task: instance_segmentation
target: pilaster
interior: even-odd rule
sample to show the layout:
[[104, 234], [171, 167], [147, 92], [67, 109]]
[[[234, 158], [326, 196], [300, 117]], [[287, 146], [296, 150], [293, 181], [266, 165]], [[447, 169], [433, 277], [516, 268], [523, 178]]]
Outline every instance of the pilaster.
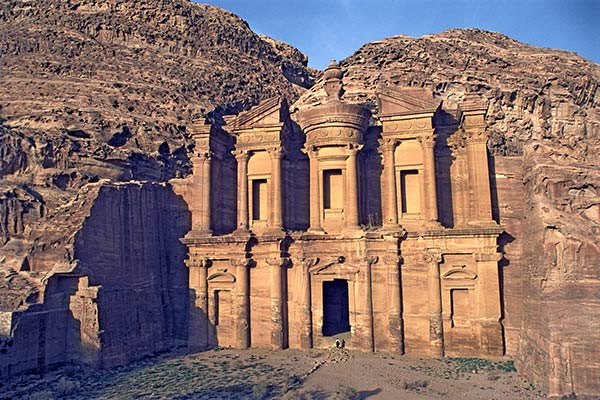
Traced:
[[402, 297], [401, 290], [400, 265], [402, 261], [402, 257], [389, 255], [383, 257], [382, 260], [387, 270], [389, 294], [388, 300], [389, 304], [389, 331], [390, 351], [404, 354], [404, 331], [402, 313]]
[[250, 259], [242, 258], [240, 259], [232, 259], [231, 263], [236, 269], [236, 280], [235, 295], [236, 299], [234, 312], [235, 316], [234, 323], [235, 347], [241, 349], [247, 349], [250, 345], [250, 307], [249, 294], [250, 290], [249, 283], [249, 269], [253, 261]]
[[444, 357], [443, 325], [440, 272], [439, 264], [442, 260], [441, 255], [438, 251], [431, 249], [424, 255], [424, 261], [427, 267], [428, 285], [429, 318], [430, 320], [430, 344], [431, 354], [436, 357]]
[[190, 295], [191, 319], [189, 324], [188, 343], [190, 347], [195, 348], [203, 349], [209, 346], [208, 317], [209, 319], [208, 300], [208, 291], [207, 270], [211, 264], [210, 260], [206, 258], [192, 258], [186, 261], [189, 270], [189, 284], [191, 291]]
[[237, 203], [238, 217], [238, 225], [235, 234], [244, 234], [249, 232], [248, 197], [248, 179], [247, 168], [249, 156], [249, 152], [245, 150], [238, 150], [234, 152], [237, 161], [237, 165], [238, 199]]

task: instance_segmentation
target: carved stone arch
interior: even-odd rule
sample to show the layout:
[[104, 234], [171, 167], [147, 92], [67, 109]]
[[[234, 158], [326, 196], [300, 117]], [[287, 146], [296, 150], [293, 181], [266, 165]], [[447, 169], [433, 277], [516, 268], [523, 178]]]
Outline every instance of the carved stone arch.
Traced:
[[236, 282], [236, 278], [233, 274], [226, 272], [217, 272], [215, 273], [210, 275], [207, 279], [209, 283], [220, 283], [218, 284], [227, 283], [234, 283]]
[[477, 274], [469, 269], [461, 268], [453, 268], [445, 273], [442, 277], [442, 279], [447, 280], [474, 280], [478, 278]]

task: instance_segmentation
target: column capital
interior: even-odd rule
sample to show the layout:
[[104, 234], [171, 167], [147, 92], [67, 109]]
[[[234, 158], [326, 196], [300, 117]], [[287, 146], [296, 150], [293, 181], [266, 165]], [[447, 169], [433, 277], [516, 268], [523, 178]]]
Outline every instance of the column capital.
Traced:
[[424, 254], [423, 255], [423, 261], [427, 264], [434, 264], [432, 263], [438, 264], [440, 263], [444, 260], [440, 251], [436, 249], [428, 249], [426, 253]]
[[433, 133], [428, 133], [417, 137], [418, 142], [424, 147], [428, 147], [433, 148], [435, 145], [435, 141], [438, 135]]
[[233, 150], [232, 153], [235, 157], [238, 162], [243, 161], [247, 161], [250, 155], [248, 150], [240, 149], [235, 149], [237, 150]]
[[466, 135], [466, 139], [467, 139], [466, 143], [467, 147], [469, 144], [486, 143], [488, 139], [488, 133], [486, 129], [482, 128], [474, 128], [470, 129], [465, 129], [464, 131]]
[[212, 151], [205, 149], [200, 149], [196, 152], [195, 152], [194, 156], [200, 160], [203, 161], [211, 160], [213, 156], [214, 155]]
[[265, 261], [269, 266], [276, 267], [287, 267], [291, 266], [291, 262], [289, 257], [269, 257], [271, 258], [266, 258]]
[[394, 151], [396, 147], [400, 144], [400, 140], [396, 138], [385, 138], [385, 137], [378, 140], [379, 146], [381, 150], [381, 151], [386, 152]]
[[207, 268], [211, 266], [213, 261], [208, 258], [204, 257], [195, 257], [193, 256], [186, 260], [185, 259], [185, 263], [188, 268]]
[[353, 143], [351, 143], [347, 145], [347, 150], [349, 154], [351, 154], [355, 155], [363, 146], [364, 145]]
[[279, 146], [273, 146], [275, 147], [271, 147], [267, 148], [267, 152], [271, 158], [272, 159], [280, 159], [285, 154], [285, 150], [283, 147]]
[[318, 146], [310, 145], [306, 145], [301, 149], [303, 153], [307, 154], [309, 158], [316, 158], [318, 155], [319, 148]]
[[381, 258], [384, 264], [389, 265], [395, 265], [397, 266], [403, 263], [403, 257], [398, 255], [393, 256], [391, 255], [386, 255]]
[[229, 260], [232, 266], [237, 267], [243, 267], [247, 268], [252, 266], [253, 260], [250, 258], [233, 258]]

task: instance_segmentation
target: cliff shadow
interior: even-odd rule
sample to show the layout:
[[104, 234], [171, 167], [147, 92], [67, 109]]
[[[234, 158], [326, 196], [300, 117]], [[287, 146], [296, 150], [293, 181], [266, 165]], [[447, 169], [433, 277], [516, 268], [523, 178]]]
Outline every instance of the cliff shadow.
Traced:
[[453, 202], [452, 177], [452, 166], [455, 160], [450, 147], [449, 138], [457, 131], [458, 123], [452, 114], [440, 108], [434, 116], [434, 120], [435, 132], [437, 136], [434, 149], [436, 164], [436, 189], [437, 195], [438, 217], [439, 221], [444, 227], [451, 228], [455, 227], [455, 222]]
[[183, 198], [175, 193], [170, 184], [142, 183], [126, 184], [106, 184], [101, 188], [88, 216], [75, 239], [74, 258], [78, 259], [81, 270], [88, 278], [90, 287], [101, 288], [95, 301], [98, 315], [96, 330], [102, 332], [103, 344], [100, 349], [103, 366], [122, 365], [144, 356], [170, 350], [175, 346], [187, 344], [188, 322], [188, 270], [184, 261], [187, 256], [187, 247], [179, 241], [191, 228], [191, 215]]
[[284, 225], [288, 230], [295, 231], [304, 231], [308, 229], [309, 225], [310, 176], [308, 156], [302, 150], [304, 146], [306, 138], [300, 127], [297, 123], [292, 121], [292, 131], [289, 140], [286, 144], [286, 152], [283, 160], [284, 194]]
[[492, 216], [493, 220], [500, 224], [500, 215], [497, 184], [496, 175], [496, 169], [495, 158], [488, 149], [488, 163], [489, 169], [490, 191], [491, 198]]
[[364, 136], [364, 145], [359, 154], [358, 182], [360, 222], [366, 229], [382, 226], [381, 182], [381, 178], [383, 171], [382, 163], [383, 161], [379, 151], [379, 141], [381, 138], [381, 127], [375, 126], [369, 128]]

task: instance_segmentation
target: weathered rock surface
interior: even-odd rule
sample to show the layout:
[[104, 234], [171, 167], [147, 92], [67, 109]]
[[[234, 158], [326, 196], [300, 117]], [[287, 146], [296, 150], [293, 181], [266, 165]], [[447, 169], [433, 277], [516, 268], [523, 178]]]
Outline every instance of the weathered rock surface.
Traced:
[[[176, 0], [168, 1], [78, 0], [37, 2], [21, 0], [0, 3], [0, 268], [0, 349], [15, 357], [11, 363], [0, 353], [0, 371], [2, 375], [68, 361], [84, 361], [99, 365], [115, 365], [185, 340], [182, 316], [187, 306], [182, 250], [177, 241], [189, 223], [185, 208], [167, 185], [136, 182], [116, 185], [110, 182], [139, 180], [161, 182], [190, 174], [188, 124], [203, 114], [219, 115], [236, 112], [278, 93], [295, 100], [320, 74], [306, 67], [306, 57], [288, 45], [254, 34], [240, 18], [218, 8]], [[600, 242], [600, 155], [599, 66], [570, 52], [528, 46], [496, 33], [474, 30], [453, 30], [417, 38], [401, 36], [367, 44], [342, 63], [346, 101], [364, 104], [375, 112], [374, 89], [381, 86], [421, 86], [432, 90], [450, 110], [465, 93], [480, 93], [491, 102], [488, 111], [496, 218], [506, 230], [503, 240], [504, 321], [507, 353], [518, 360], [520, 371], [550, 394], [600, 394]], [[325, 96], [320, 82], [293, 105], [299, 109]]]
[[[600, 195], [598, 186], [600, 181], [600, 66], [569, 52], [535, 47], [520, 43], [500, 34], [477, 30], [450, 30], [438, 34], [415, 38], [400, 36], [367, 44], [341, 63], [344, 70], [345, 100], [374, 107], [375, 88], [390, 86], [415, 86], [429, 88], [450, 110], [465, 93], [479, 93], [489, 101], [487, 121], [491, 139], [487, 144], [491, 155], [493, 195], [496, 218], [506, 230], [500, 243], [503, 247], [504, 322], [507, 354], [516, 357], [521, 372], [551, 394], [600, 394], [600, 331], [597, 326], [600, 319]], [[301, 109], [326, 97], [320, 81], [294, 105]]]
[[[255, 34], [242, 19], [224, 10], [186, 1], [134, 1], [108, 0], [31, 2], [25, 0], [0, 3], [0, 224], [0, 295], [1, 336], [8, 355], [0, 359], [1, 375], [76, 360], [109, 367], [186, 341], [187, 271], [183, 263], [184, 250], [177, 238], [184, 236], [189, 219], [183, 205], [168, 187], [143, 182], [164, 182], [173, 177], [186, 176], [191, 170], [188, 154], [191, 144], [185, 128], [191, 121], [204, 115], [214, 118], [250, 107], [262, 99], [278, 94], [294, 99], [309, 86], [320, 72], [307, 68], [307, 57], [290, 46]], [[129, 186], [113, 186], [118, 181], [134, 182]]]

